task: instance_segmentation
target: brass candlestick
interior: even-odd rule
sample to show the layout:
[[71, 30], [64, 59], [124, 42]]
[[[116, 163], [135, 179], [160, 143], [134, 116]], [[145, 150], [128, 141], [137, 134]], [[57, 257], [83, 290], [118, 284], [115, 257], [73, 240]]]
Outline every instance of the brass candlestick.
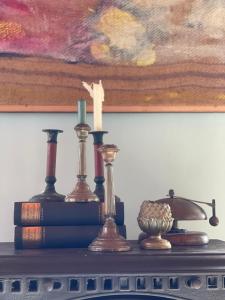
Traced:
[[40, 194], [34, 196], [28, 201], [33, 202], [47, 202], [51, 201], [52, 202], [63, 202], [65, 197], [66, 196], [57, 193], [55, 189], [55, 185], [56, 179], [55, 175], [56, 165], [57, 142], [57, 138], [58, 134], [63, 132], [62, 130], [54, 129], [44, 129], [43, 132], [46, 132], [48, 137], [47, 142], [47, 158], [46, 175], [45, 179], [46, 185], [44, 192]]
[[88, 136], [88, 134], [91, 129], [89, 125], [80, 123], [80, 124], [76, 125], [74, 129], [75, 129], [77, 136], [79, 140], [79, 173], [77, 176], [78, 180], [73, 191], [69, 194], [66, 196], [65, 201], [68, 202], [82, 202], [99, 201], [98, 197], [93, 193], [91, 191], [89, 186], [86, 181], [86, 176], [87, 178], [86, 171], [86, 140]]
[[128, 251], [132, 249], [129, 244], [118, 232], [117, 226], [114, 219], [115, 215], [115, 196], [113, 190], [113, 175], [112, 170], [113, 168], [112, 163], [114, 160], [119, 149], [114, 145], [102, 145], [99, 149], [105, 162], [106, 172], [106, 196], [104, 209], [105, 221], [104, 225], [97, 238], [89, 245], [88, 249], [92, 251], [106, 251], [110, 252], [115, 251]]

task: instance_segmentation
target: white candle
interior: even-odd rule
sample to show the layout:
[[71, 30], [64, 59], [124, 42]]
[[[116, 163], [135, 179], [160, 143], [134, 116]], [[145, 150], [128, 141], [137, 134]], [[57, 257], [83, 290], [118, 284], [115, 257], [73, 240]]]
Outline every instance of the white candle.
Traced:
[[89, 93], [93, 100], [94, 119], [94, 130], [97, 131], [102, 131], [102, 103], [104, 100], [104, 91], [101, 80], [100, 80], [98, 84], [97, 83], [93, 83], [90, 85], [85, 82], [82, 82], [83, 86], [89, 91]]

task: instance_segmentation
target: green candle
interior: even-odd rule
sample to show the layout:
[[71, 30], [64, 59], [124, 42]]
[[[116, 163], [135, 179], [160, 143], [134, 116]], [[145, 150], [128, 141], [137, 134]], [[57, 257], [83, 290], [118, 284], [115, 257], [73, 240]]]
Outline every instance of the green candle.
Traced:
[[78, 123], [81, 124], [85, 124], [86, 122], [86, 101], [82, 99], [78, 100]]

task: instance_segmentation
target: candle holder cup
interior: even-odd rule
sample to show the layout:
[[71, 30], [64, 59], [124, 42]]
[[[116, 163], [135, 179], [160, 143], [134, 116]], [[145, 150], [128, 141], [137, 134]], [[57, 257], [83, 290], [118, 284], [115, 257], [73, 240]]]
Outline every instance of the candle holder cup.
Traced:
[[46, 132], [48, 137], [47, 142], [47, 162], [46, 175], [45, 179], [46, 185], [44, 192], [34, 196], [28, 201], [33, 202], [41, 202], [39, 203], [46, 202], [63, 202], [66, 195], [62, 195], [56, 192], [55, 188], [56, 176], [55, 178], [56, 163], [57, 143], [57, 139], [58, 133], [62, 133], [63, 131], [62, 130], [54, 129], [44, 129], [43, 132]]
[[86, 140], [88, 136], [88, 134], [91, 129], [89, 125], [87, 124], [79, 123], [81, 124], [76, 125], [74, 129], [75, 129], [77, 136], [79, 140], [79, 173], [77, 176], [77, 182], [74, 189], [71, 193], [66, 196], [65, 201], [68, 202], [82, 202], [99, 201], [97, 195], [92, 192], [86, 180], [87, 175], [86, 174]]
[[115, 145], [102, 145], [99, 149], [105, 162], [106, 170], [106, 196], [104, 208], [104, 213], [105, 221], [102, 229], [95, 240], [89, 245], [88, 249], [91, 251], [114, 252], [128, 251], [132, 249], [131, 248], [127, 240], [119, 234], [116, 223], [114, 218], [116, 213], [115, 210], [115, 198], [113, 190], [112, 162], [115, 160], [116, 154], [119, 150]]
[[161, 235], [169, 231], [172, 227], [173, 221], [171, 210], [169, 204], [153, 202], [155, 201], [144, 201], [141, 206], [139, 214], [137, 219], [139, 226], [146, 234], [146, 238], [141, 241], [140, 244], [141, 248], [148, 250], [152, 250], [169, 249], [171, 248], [171, 243], [167, 240], [162, 238]]

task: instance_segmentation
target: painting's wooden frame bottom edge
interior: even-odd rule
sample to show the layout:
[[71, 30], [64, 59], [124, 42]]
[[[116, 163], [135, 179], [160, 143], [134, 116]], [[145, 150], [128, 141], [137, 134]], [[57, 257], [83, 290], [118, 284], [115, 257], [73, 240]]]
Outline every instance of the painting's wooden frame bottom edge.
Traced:
[[[177, 112], [175, 113], [182, 112], [198, 112], [196, 113], [205, 112], [225, 112], [225, 106], [218, 106], [207, 105], [203, 106], [151, 106], [147, 107], [143, 106], [105, 106], [102, 112], [117, 113], [149, 113], [153, 112], [158, 113], [165, 112], [163, 113], [170, 112]], [[36, 112], [43, 113], [41, 112], [52, 113], [56, 113], [75, 112], [77, 108], [76, 109], [76, 105], [72, 106], [62, 105], [64, 106], [44, 106], [22, 105], [0, 105], [0, 113], [3, 112], [17, 113], [21, 112]], [[92, 106], [88, 106], [87, 109], [88, 112], [92, 112], [93, 110]]]

